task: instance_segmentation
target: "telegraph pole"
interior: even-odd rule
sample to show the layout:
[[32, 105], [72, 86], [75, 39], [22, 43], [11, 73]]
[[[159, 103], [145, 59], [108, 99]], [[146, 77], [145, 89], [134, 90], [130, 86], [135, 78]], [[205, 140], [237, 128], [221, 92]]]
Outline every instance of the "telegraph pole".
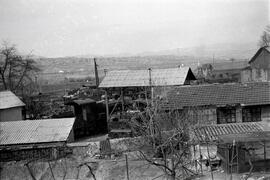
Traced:
[[94, 65], [95, 73], [96, 87], [100, 86], [99, 85], [99, 79], [97, 66], [98, 66], [96, 63], [96, 58], [94, 58]]

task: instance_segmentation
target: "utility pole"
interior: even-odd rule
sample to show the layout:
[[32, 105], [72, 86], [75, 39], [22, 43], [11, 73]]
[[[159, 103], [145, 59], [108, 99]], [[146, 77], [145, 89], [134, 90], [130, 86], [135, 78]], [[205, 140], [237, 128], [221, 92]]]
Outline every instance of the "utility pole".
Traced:
[[99, 79], [97, 66], [98, 66], [96, 63], [96, 58], [94, 58], [94, 63], [95, 73], [96, 87], [100, 86], [99, 85]]
[[149, 73], [149, 84], [151, 92], [151, 104], [153, 107], [153, 97], [154, 95], [152, 83], [152, 69], [150, 68], [148, 69]]

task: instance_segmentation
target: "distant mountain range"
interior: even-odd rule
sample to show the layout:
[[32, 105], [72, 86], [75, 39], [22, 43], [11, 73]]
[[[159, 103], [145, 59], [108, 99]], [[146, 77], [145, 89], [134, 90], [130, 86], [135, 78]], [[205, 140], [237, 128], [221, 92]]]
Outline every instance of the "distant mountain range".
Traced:
[[250, 59], [253, 54], [257, 51], [258, 47], [256, 42], [250, 42], [246, 43], [226, 43], [207, 45], [203, 45], [192, 47], [187, 47], [170, 49], [157, 51], [148, 51], [140, 53], [127, 53], [115, 54], [99, 55], [89, 54], [73, 56], [71, 57], [82, 58], [90, 58], [97, 57], [101, 58], [116, 57], [122, 57], [143, 56], [155, 56], [166, 55], [185, 56], [209, 58], [226, 59], [232, 59], [230, 58], [239, 59]]

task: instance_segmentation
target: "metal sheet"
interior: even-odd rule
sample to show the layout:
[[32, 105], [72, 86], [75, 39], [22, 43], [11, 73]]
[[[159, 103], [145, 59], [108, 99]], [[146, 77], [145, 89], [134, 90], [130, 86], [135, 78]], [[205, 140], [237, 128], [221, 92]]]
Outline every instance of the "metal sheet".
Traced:
[[72, 129], [75, 119], [76, 118], [66, 118], [62, 119], [56, 119], [34, 120], [18, 121], [4, 122], [0, 122], [0, 145], [24, 144], [34, 143], [55, 142], [66, 141]]
[[[137, 87], [150, 86], [150, 77], [149, 70], [118, 70], [116, 71], [112, 71], [108, 72], [101, 83], [99, 87], [103, 88], [116, 87]], [[151, 86], [166, 86], [179, 85], [183, 85], [189, 72], [190, 68], [186, 67], [180, 67], [182, 68], [160, 69], [152, 69], [151, 72]]]
[[25, 105], [15, 94], [10, 91], [1, 91], [0, 94], [0, 109], [6, 109], [16, 107], [25, 106]]

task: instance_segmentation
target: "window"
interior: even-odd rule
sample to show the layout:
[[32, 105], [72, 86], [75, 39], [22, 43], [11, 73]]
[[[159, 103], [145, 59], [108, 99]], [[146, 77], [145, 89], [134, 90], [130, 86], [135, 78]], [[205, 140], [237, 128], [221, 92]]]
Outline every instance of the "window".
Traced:
[[260, 107], [256, 107], [252, 106], [253, 107], [247, 107], [243, 108], [242, 113], [242, 121], [245, 122], [252, 122], [261, 121], [261, 109]]
[[236, 112], [235, 108], [218, 108], [217, 111], [217, 123], [219, 124], [234, 123], [236, 122]]

